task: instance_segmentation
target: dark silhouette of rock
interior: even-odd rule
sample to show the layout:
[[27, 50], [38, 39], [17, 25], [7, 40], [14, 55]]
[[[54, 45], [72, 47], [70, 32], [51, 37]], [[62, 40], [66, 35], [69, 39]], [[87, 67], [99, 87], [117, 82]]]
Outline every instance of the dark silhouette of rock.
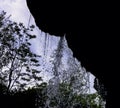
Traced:
[[58, 36], [62, 36], [66, 35], [66, 38], [68, 42], [68, 46], [72, 49], [74, 55], [77, 59], [81, 61], [82, 66], [84, 66], [87, 70], [91, 72], [99, 79], [100, 83], [103, 83], [108, 93], [107, 99], [108, 103], [112, 104], [112, 92], [114, 91], [114, 87], [113, 83], [115, 79], [115, 73], [114, 76], [112, 72], [113, 72], [115, 68], [115, 64], [116, 54], [112, 55], [112, 51], [113, 52], [117, 51], [115, 49], [117, 45], [116, 43], [112, 45], [112, 42], [116, 42], [115, 37], [116, 36], [115, 31], [114, 24], [113, 20], [115, 20], [113, 16], [114, 16], [114, 12], [113, 12], [111, 7], [105, 2], [95, 2], [97, 3], [89, 2], [82, 3], [80, 2], [74, 2], [68, 1], [70, 2], [60, 1], [53, 2], [49, 1], [45, 1], [47, 0], [41, 1], [27, 0], [28, 6], [31, 12], [35, 19], [37, 26], [43, 31]]

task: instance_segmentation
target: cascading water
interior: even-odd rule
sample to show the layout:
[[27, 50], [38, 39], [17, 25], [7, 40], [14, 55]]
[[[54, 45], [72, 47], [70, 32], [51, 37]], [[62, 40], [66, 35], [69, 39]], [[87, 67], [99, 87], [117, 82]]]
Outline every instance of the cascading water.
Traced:
[[[32, 51], [40, 55], [41, 57], [41, 59], [39, 61], [41, 67], [40, 68], [42, 71], [41, 76], [42, 74], [43, 80], [47, 82], [49, 86], [47, 88], [47, 94], [49, 98], [48, 99], [45, 103], [46, 103], [45, 108], [72, 108], [78, 103], [75, 101], [73, 102], [71, 101], [74, 96], [74, 95], [78, 94], [85, 95], [87, 99], [86, 93], [87, 94], [97, 93], [93, 86], [94, 84], [94, 80], [95, 76], [94, 76], [89, 72], [86, 71], [85, 68], [82, 67], [80, 63], [77, 59], [73, 57], [73, 54], [71, 50], [68, 46], [65, 37], [61, 38], [59, 37], [51, 36], [50, 34], [42, 32], [36, 25], [34, 19], [29, 10], [26, 3], [26, 0], [0, 0], [0, 11], [5, 10], [3, 11], [7, 12], [7, 15], [11, 15], [10, 19], [17, 22], [21, 22], [24, 23], [25, 26], [35, 25], [35, 30], [32, 32], [31, 33], [36, 35], [38, 37], [32, 41], [32, 45], [31, 47]], [[68, 97], [68, 98], [65, 98], [62, 93], [64, 91], [59, 91], [59, 88], [63, 89], [67, 90], [66, 89], [70, 91]], [[56, 98], [56, 103], [58, 104], [54, 107], [51, 107], [50, 104], [50, 99]], [[63, 88], [63, 84], [65, 87], [67, 88]], [[86, 108], [90, 108], [92, 107], [88, 107]], [[101, 108], [104, 108], [104, 104], [103, 107]], [[64, 99], [65, 101], [65, 102], [63, 101]], [[89, 101], [88, 104], [89, 106]]]

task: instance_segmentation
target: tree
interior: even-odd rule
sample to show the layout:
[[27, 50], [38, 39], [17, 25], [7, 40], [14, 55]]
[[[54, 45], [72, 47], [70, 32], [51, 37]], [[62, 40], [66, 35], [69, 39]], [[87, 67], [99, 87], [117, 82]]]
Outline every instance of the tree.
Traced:
[[18, 23], [9, 20], [9, 18], [6, 18], [5, 14], [7, 14], [4, 11], [0, 13], [0, 83], [6, 85], [7, 89], [8, 92], [12, 90], [12, 89], [23, 90], [27, 87], [27, 85], [35, 83], [37, 84], [41, 79], [40, 74], [39, 76], [40, 71], [38, 67], [39, 67], [39, 63], [38, 58], [41, 57], [37, 55], [31, 51], [30, 47], [31, 45], [30, 40], [35, 38], [37, 36], [29, 34], [31, 33], [29, 32], [32, 31], [34, 27], [33, 25], [28, 28], [26, 28], [22, 23], [16, 24]]
[[57, 86], [53, 85], [48, 85], [47, 97], [48, 95], [46, 102], [46, 106], [50, 108], [104, 108], [105, 106], [105, 100], [104, 102], [102, 98], [97, 92], [93, 94], [80, 94], [74, 91], [73, 88], [70, 83], [66, 83], [66, 82], [64, 83], [59, 83], [58, 87], [57, 85], [58, 88], [55, 87]]
[[[10, 19], [5, 17], [5, 12], [0, 13], [0, 93], [1, 91], [0, 96], [1, 94], [10, 93], [4, 96], [9, 96], [8, 101], [9, 103], [15, 102], [18, 108], [19, 107], [28, 107], [29, 101], [31, 102], [31, 106], [35, 106], [37, 108], [91, 108], [102, 108], [101, 104], [95, 99], [97, 99], [101, 101], [101, 96], [96, 93], [97, 94], [87, 94], [87, 92], [89, 88], [89, 75], [84, 68], [82, 68], [78, 61], [71, 56], [69, 57], [67, 62], [69, 65], [66, 70], [62, 70], [63, 63], [62, 58], [63, 52], [66, 47], [64, 42], [65, 42], [64, 38], [61, 38], [59, 44], [58, 43], [58, 48], [55, 52], [53, 58], [53, 69], [54, 77], [49, 80], [48, 84], [44, 83], [38, 84], [41, 80], [39, 66], [39, 62], [38, 60], [40, 56], [37, 55], [31, 51], [30, 47], [31, 45], [30, 40], [35, 38], [37, 36], [29, 34], [32, 29], [33, 31], [34, 26], [30, 26], [30, 28], [27, 28], [21, 23], [18, 24], [9, 20]], [[35, 84], [38, 86], [36, 86], [31, 89], [23, 90], [30, 86], [31, 84]], [[19, 92], [13, 91], [12, 92], [13, 89], [17, 90], [21, 90]], [[23, 102], [28, 103], [25, 105], [21, 103], [25, 103]], [[22, 101], [20, 98], [21, 95]], [[16, 107], [14, 103], [13, 105]], [[12, 96], [13, 100], [11, 98]]]
[[[70, 53], [72, 52], [68, 51], [69, 53], [69, 57], [67, 61], [68, 66], [65, 70], [65, 68], [63, 68], [64, 64], [62, 58], [62, 56], [65, 50], [66, 50], [66, 46], [64, 38], [61, 38], [59, 42], [57, 50], [55, 52], [52, 57], [54, 58], [53, 61], [53, 73], [54, 77], [49, 80], [49, 84], [47, 86], [47, 92], [46, 107], [44, 108], [48, 107], [49, 108], [104, 108], [101, 106], [101, 102], [99, 102], [102, 100], [100, 95], [98, 95], [98, 93], [93, 94], [89, 94], [90, 92], [90, 84], [89, 80], [90, 76], [90, 73], [85, 70], [77, 60], [78, 59], [73, 58], [73, 56], [70, 56], [71, 55]], [[97, 101], [98, 99], [99, 101]]]

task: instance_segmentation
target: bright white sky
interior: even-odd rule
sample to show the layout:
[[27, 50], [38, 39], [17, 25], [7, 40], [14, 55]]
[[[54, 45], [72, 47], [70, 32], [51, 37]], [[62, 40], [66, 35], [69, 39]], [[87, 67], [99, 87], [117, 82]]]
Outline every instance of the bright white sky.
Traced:
[[[26, 3], [26, 0], [0, 0], [0, 11], [5, 10], [3, 11], [7, 12], [8, 17], [9, 15], [13, 15], [10, 17], [13, 21], [18, 22], [23, 22], [26, 27], [28, 26], [28, 24], [30, 16], [31, 15]], [[40, 44], [39, 40], [40, 40], [38, 36], [37, 39], [32, 42], [33, 45], [32, 46], [33, 51], [34, 51], [38, 54], [42, 53], [40, 52], [42, 51], [38, 48], [40, 48]], [[93, 90], [94, 78], [95, 78], [92, 74], [90, 77], [91, 90], [90, 88], [91, 93], [97, 92], [96, 91], [94, 88]], [[36, 27], [35, 31], [34, 29], [34, 33], [37, 37], [37, 35], [39, 36], [41, 32], [41, 30], [40, 30]], [[33, 24], [35, 25], [35, 22], [33, 17], [31, 17], [30, 21], [30, 25]], [[43, 34], [44, 36], [44, 33]]]
[[14, 21], [19, 22], [24, 22], [25, 25], [27, 25], [30, 14], [25, 1], [27, 0], [0, 0], [0, 10], [1, 10], [5, 9], [3, 10], [9, 13], [7, 14], [11, 14], [13, 16], [11, 17]]

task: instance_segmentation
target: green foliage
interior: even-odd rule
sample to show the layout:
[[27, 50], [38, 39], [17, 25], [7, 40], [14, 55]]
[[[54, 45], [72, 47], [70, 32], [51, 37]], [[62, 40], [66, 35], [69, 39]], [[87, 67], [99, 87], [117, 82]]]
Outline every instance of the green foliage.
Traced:
[[[59, 87], [55, 93], [56, 94], [52, 94], [47, 98], [49, 101], [49, 102], [48, 106], [52, 107], [61, 108], [80, 108], [78, 107], [83, 108], [103, 108], [102, 105], [101, 101], [102, 103], [103, 101], [100, 95], [97, 94], [99, 93], [89, 94], [81, 94], [74, 92], [74, 91], [71, 86], [71, 84], [67, 83], [61, 83], [60, 82]], [[56, 88], [54, 87], [53, 87], [54, 89]]]
[[[69, 77], [65, 76], [65, 73], [63, 76], [63, 82], [59, 79], [57, 70], [60, 63], [60, 62], [61, 55], [60, 50], [58, 50], [54, 57], [60, 58], [54, 61], [54, 65], [53, 70], [54, 71], [56, 76], [51, 80], [52, 82], [47, 85], [47, 83], [43, 83], [39, 84], [38, 82], [42, 80], [42, 79], [39, 75], [40, 71], [38, 67], [40, 65], [38, 60], [39, 56], [33, 53], [30, 48], [31, 44], [30, 41], [36, 37], [35, 35], [31, 35], [29, 31], [33, 31], [34, 27], [34, 25], [30, 26], [30, 28], [27, 28], [21, 23], [18, 24], [15, 22], [10, 21], [9, 19], [5, 17], [6, 12], [2, 12], [0, 15], [0, 96], [6, 94], [6, 93], [13, 97], [16, 102], [16, 103], [20, 101], [24, 104], [24, 99], [25, 97], [25, 102], [31, 103], [35, 108], [102, 108], [101, 104], [102, 100], [101, 96], [97, 93], [93, 94], [85, 94], [84, 89], [84, 87], [87, 82], [83, 81], [84, 77], [84, 73], [82, 77], [82, 75], [80, 70], [78, 70], [79, 65], [74, 65], [75, 68], [70, 72], [69, 73]], [[24, 90], [28, 87], [26, 86], [33, 83], [37, 85], [31, 88], [30, 87], [26, 90]], [[73, 66], [74, 61], [73, 63], [71, 59], [70, 60], [71, 66]], [[20, 106], [21, 108], [25, 107], [26, 108], [29, 106]], [[11, 103], [14, 100], [7, 100]], [[63, 46], [58, 46], [60, 47], [59, 49], [62, 47]], [[18, 100], [20, 99], [21, 96], [22, 100]], [[18, 104], [17, 107], [18, 108]]]
[[18, 24], [15, 22], [10, 21], [9, 19], [5, 17], [6, 12], [2, 12], [1, 14], [0, 12], [0, 83], [4, 83], [7, 87], [8, 91], [9, 91], [14, 88], [15, 89], [25, 89], [28, 84], [34, 82], [42, 80], [40, 76], [38, 75], [40, 72], [41, 71], [37, 68], [39, 65], [39, 63], [38, 58], [41, 57], [32, 52], [30, 48], [31, 44], [30, 41], [36, 37], [35, 35], [31, 35], [30, 32], [31, 31], [32, 31], [34, 27], [33, 25], [28, 28], [27, 28], [21, 23]]
[[45, 83], [42, 83], [38, 85], [34, 88], [30, 88], [31, 91], [31, 89], [36, 92], [35, 104], [35, 108], [45, 108], [47, 97], [48, 99], [47, 95], [46, 86], [47, 88], [47, 83], [43, 82]]

